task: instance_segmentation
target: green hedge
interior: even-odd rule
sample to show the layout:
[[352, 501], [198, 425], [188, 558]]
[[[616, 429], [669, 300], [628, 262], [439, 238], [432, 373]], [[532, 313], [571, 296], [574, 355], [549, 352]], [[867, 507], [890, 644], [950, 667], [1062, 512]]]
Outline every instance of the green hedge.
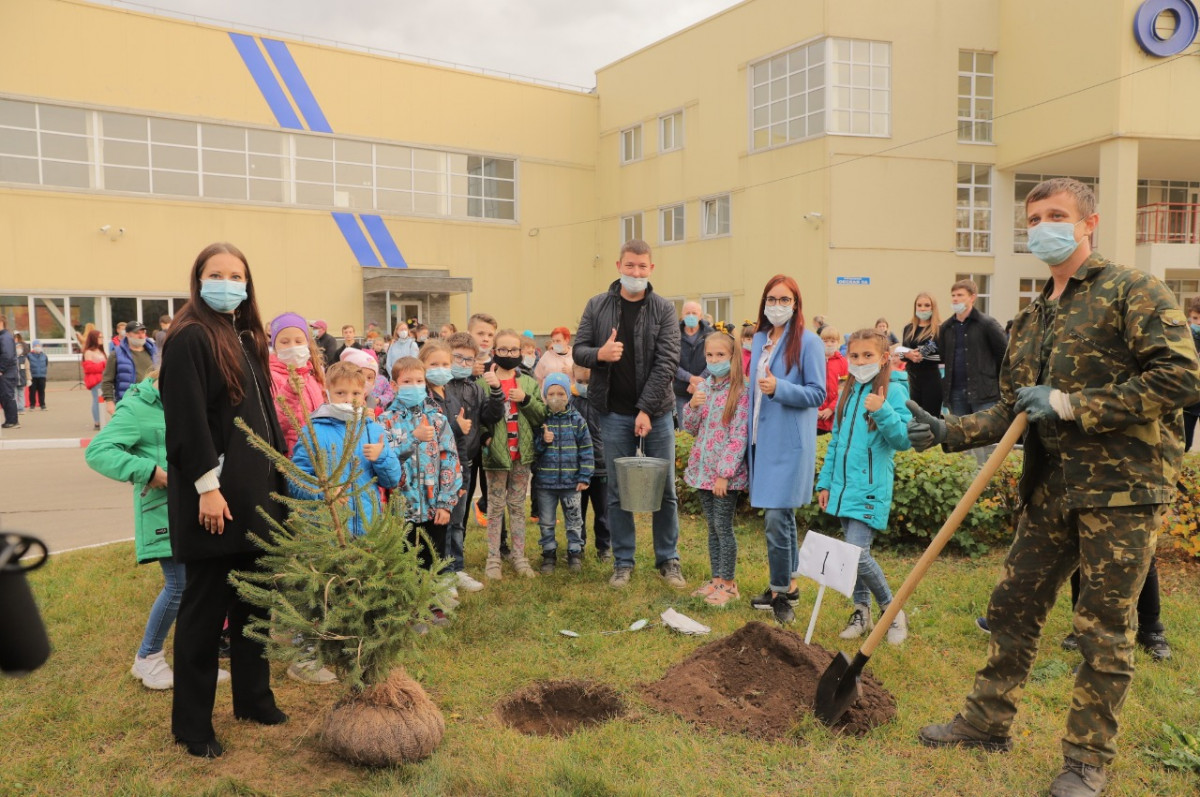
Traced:
[[1174, 503], [1167, 513], [1164, 523], [1161, 545], [1172, 539], [1176, 547], [1194, 557], [1200, 558], [1200, 454], [1187, 454], [1184, 458], [1181, 481], [1183, 489]]

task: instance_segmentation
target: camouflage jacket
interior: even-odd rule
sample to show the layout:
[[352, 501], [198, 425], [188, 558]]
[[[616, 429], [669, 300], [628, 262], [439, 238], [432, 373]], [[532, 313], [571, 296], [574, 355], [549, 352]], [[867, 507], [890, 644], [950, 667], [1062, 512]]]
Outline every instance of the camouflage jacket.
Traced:
[[[1061, 467], [1066, 486], [1068, 507], [1079, 508], [1167, 503], [1173, 499], [1182, 458], [1182, 407], [1200, 400], [1200, 369], [1187, 322], [1172, 293], [1159, 279], [1138, 270], [1120, 266], [1093, 252], [1070, 279], [1054, 310], [1047, 304], [1054, 282], [1015, 317], [1000, 375], [1001, 400], [989, 410], [958, 418], [947, 415], [947, 452], [996, 443], [1013, 420], [1017, 388], [1043, 383], [1068, 394], [1075, 417], [1074, 421], [1042, 421], [1026, 435], [1025, 465], [1019, 491], [1025, 502], [1051, 467]], [[1043, 365], [1042, 342], [1047, 322], [1054, 342]], [[1046, 454], [1048, 449], [1060, 452], [1058, 457]]]

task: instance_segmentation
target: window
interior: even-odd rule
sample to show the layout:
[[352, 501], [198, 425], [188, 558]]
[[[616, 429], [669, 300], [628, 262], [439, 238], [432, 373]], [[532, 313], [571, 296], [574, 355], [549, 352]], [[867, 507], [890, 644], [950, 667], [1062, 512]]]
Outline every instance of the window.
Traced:
[[621, 217], [621, 244], [631, 240], [644, 240], [643, 235], [643, 214], [639, 212]]
[[685, 236], [684, 213], [684, 205], [681, 204], [660, 209], [660, 243], [673, 243], [682, 242]]
[[682, 309], [687, 300], [686, 297], [665, 297], [674, 307], [676, 316], [678, 319], [682, 319], [683, 313]]
[[958, 141], [970, 143], [993, 143], [992, 129], [994, 90], [993, 54], [984, 52], [960, 51], [959, 56], [958, 85]]
[[752, 65], [750, 70], [751, 82], [752, 149], [760, 150], [793, 142], [825, 133], [826, 85], [826, 54], [827, 40], [819, 40], [793, 49]]
[[1189, 301], [1200, 295], [1200, 280], [1192, 279], [1165, 279], [1164, 281], [1167, 287], [1174, 292], [1176, 298], [1178, 303], [1181, 308], [1186, 308]]
[[642, 124], [620, 131], [620, 155], [622, 164], [628, 163], [642, 159]]
[[890, 134], [890, 43], [842, 39], [832, 39], [831, 44], [830, 74], [831, 106], [828, 129], [830, 133], [885, 137]]
[[961, 254], [991, 254], [991, 166], [983, 164], [959, 163], [958, 167], [956, 217], [956, 251]]
[[1019, 280], [1018, 305], [1019, 310], [1024, 308], [1041, 295], [1047, 281], [1046, 279], [1032, 279], [1027, 278]]
[[[1014, 178], [1013, 253], [1028, 253], [1027, 223], [1025, 209], [1025, 199], [1029, 192], [1040, 182], [1059, 175], [1019, 173]], [[1099, 199], [1098, 186], [1098, 181], [1096, 177], [1071, 176], [1075, 179], [1089, 186]], [[1096, 245], [1098, 229], [1091, 237], [1093, 249]], [[1141, 193], [1139, 188], [1139, 199]]]
[[[457, 167], [465, 160], [468, 178], [466, 182], [467, 217], [514, 220], [515, 216], [515, 184], [514, 161], [477, 156], [451, 155], [452, 175], [452, 203], [462, 200], [457, 192], [462, 183], [456, 175]], [[458, 215], [452, 208], [452, 215]]]
[[714, 322], [721, 321], [732, 321], [732, 313], [731, 306], [732, 300], [730, 295], [718, 295], [716, 296], [706, 296], [702, 297], [701, 302], [703, 313], [711, 316]]
[[977, 274], [959, 273], [955, 275], [955, 282], [965, 279], [972, 279], [976, 284], [978, 291], [975, 307], [985, 314], [989, 312], [991, 291], [990, 293], [991, 274]]
[[701, 233], [702, 237], [714, 237], [730, 235], [730, 196], [726, 194], [719, 196], [706, 199], [701, 201], [702, 222]]
[[659, 117], [659, 152], [666, 152], [683, 148], [683, 111], [681, 110]]

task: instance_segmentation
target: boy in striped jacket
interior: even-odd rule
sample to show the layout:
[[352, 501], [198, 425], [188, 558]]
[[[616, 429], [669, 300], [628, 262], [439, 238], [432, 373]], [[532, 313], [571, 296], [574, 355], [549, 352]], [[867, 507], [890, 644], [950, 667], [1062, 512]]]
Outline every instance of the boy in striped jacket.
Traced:
[[568, 552], [568, 566], [571, 572], [580, 572], [582, 565], [582, 522], [580, 494], [588, 488], [594, 469], [593, 447], [587, 424], [579, 412], [569, 406], [570, 380], [564, 373], [551, 373], [546, 378], [541, 390], [549, 411], [541, 429], [535, 436], [536, 461], [533, 482], [533, 495], [541, 532], [540, 539], [543, 555], [542, 574], [554, 573], [557, 561], [557, 542], [555, 537], [556, 511], [561, 502], [565, 522]]

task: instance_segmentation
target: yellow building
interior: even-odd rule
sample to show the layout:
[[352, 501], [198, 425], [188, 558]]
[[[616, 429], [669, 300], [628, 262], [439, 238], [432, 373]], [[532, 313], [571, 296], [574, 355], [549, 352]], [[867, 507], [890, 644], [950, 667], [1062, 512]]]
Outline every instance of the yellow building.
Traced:
[[193, 255], [212, 240], [232, 240], [248, 254], [266, 315], [292, 309], [338, 326], [416, 316], [434, 325], [483, 309], [522, 329], [573, 326], [586, 299], [612, 281], [618, 245], [639, 236], [655, 247], [655, 290], [678, 301], [697, 297], [718, 318], [737, 321], [754, 315], [763, 283], [778, 271], [797, 277], [808, 315], [823, 312], [846, 332], [886, 315], [898, 330], [918, 290], [931, 290], [947, 312], [949, 284], [972, 274], [982, 287], [983, 307], [1003, 322], [1038, 290], [1046, 268], [1024, 250], [1023, 195], [1041, 177], [1068, 174], [1093, 182], [1100, 199], [1099, 251], [1164, 277], [1183, 300], [1200, 292], [1200, 157], [1200, 65], [1173, 53], [1194, 51], [1195, 6], [1191, 0], [1042, 3], [1031, 0], [749, 0], [598, 70], [595, 91], [572, 90], [69, 0], [25, 0], [8, 4], [0, 39], [0, 306], [11, 327], [45, 340], [53, 358], [69, 362], [66, 327], [141, 318], [150, 324], [179, 305]]

